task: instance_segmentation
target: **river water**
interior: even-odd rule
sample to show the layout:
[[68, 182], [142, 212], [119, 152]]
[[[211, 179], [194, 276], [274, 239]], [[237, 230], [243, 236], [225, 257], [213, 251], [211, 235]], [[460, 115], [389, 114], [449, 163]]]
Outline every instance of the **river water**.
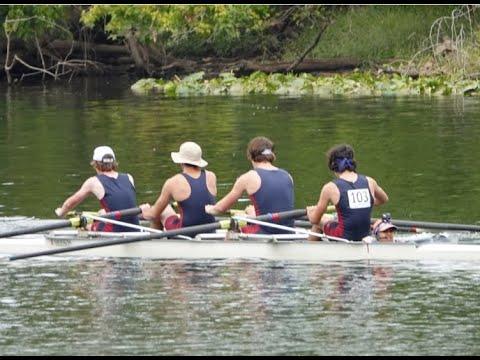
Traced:
[[[62, 256], [1, 263], [0, 270], [0, 355], [427, 355], [480, 355], [480, 264], [473, 262], [366, 262], [330, 262], [319, 265], [272, 261], [168, 261], [137, 259], [81, 259]], [[238, 175], [250, 169], [244, 153], [249, 139], [262, 134], [276, 143], [277, 165], [290, 171], [295, 181], [296, 208], [316, 204], [322, 184], [332, 179], [326, 167], [325, 153], [331, 145], [346, 142], [355, 147], [360, 172], [373, 176], [390, 195], [390, 202], [374, 212], [374, 216], [389, 210], [394, 218], [403, 219], [478, 224], [479, 193], [477, 163], [480, 130], [479, 101], [475, 98], [283, 98], [271, 96], [164, 99], [157, 96], [136, 96], [129, 90], [129, 79], [92, 78], [65, 83], [0, 88], [0, 217], [13, 223], [16, 216], [53, 218], [53, 210], [93, 172], [89, 164], [94, 146], [109, 145], [115, 150], [121, 169], [134, 175], [139, 202], [154, 202], [165, 180], [179, 170], [169, 157], [185, 141], [192, 140], [200, 144], [210, 169], [217, 173], [219, 196], [226, 194]], [[78, 210], [96, 210], [100, 205], [90, 198]]]

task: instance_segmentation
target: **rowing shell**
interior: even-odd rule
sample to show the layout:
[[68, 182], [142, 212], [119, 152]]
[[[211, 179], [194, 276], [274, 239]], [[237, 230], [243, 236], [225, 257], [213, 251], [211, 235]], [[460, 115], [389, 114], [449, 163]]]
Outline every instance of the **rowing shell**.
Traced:
[[[347, 243], [315, 241], [307, 241], [304, 234], [265, 235], [235, 234], [235, 238], [225, 238], [226, 233], [215, 233], [213, 234], [200, 234], [192, 239], [155, 239], [65, 253], [63, 256], [126, 257], [140, 258], [201, 260], [206, 259], [253, 259], [282, 260], [302, 262], [349, 261], [370, 259], [375, 260], [467, 260], [480, 261], [480, 245], [472, 244], [438, 243], [427, 242], [415, 243], [380, 243], [366, 244], [361, 242]], [[65, 230], [42, 234], [34, 234], [0, 239], [0, 253], [8, 256], [74, 245], [87, 244], [113, 237], [118, 238], [135, 236], [140, 233], [104, 233], [80, 232], [76, 230]]]

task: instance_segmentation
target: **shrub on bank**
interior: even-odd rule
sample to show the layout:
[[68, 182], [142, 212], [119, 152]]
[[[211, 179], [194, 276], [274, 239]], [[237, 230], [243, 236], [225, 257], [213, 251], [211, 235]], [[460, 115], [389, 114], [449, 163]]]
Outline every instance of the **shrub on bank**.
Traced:
[[293, 74], [268, 74], [256, 71], [249, 76], [238, 78], [231, 73], [222, 73], [219, 77], [211, 79], [204, 79], [204, 72], [194, 73], [182, 79], [178, 78], [167, 81], [163, 79], [141, 79], [131, 86], [132, 91], [137, 94], [157, 93], [169, 97], [204, 96], [241, 96], [257, 94], [288, 96], [301, 96], [310, 95], [322, 97], [332, 97], [339, 96], [354, 97], [377, 96], [411, 96], [415, 95], [434, 96], [445, 96], [454, 95], [471, 96], [480, 94], [480, 80], [457, 79], [445, 76], [419, 77], [415, 79], [397, 74], [375, 74], [371, 72], [364, 72], [356, 71], [349, 74], [337, 74], [333, 76], [317, 76], [305, 73], [297, 75]]

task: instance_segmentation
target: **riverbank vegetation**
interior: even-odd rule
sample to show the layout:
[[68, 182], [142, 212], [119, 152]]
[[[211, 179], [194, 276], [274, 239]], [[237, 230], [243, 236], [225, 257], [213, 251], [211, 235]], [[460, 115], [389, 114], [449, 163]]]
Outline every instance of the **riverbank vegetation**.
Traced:
[[36, 79], [68, 79], [76, 75], [128, 74], [141, 79], [132, 88], [139, 94], [155, 90], [170, 96], [183, 96], [187, 94], [227, 94], [232, 95], [258, 93], [286, 94], [373, 95], [396, 93], [403, 94], [475, 94], [480, 73], [480, 29], [478, 19], [480, 13], [475, 5], [223, 5], [0, 5], [0, 17], [4, 30], [0, 38], [0, 44], [3, 50], [4, 77], [10, 85], [29, 77]]
[[236, 77], [231, 73], [223, 73], [218, 77], [211, 79], [204, 79], [205, 72], [195, 73], [185, 77], [168, 80], [148, 78], [137, 81], [131, 88], [134, 93], [139, 94], [157, 93], [169, 97], [179, 97], [205, 95], [219, 95], [240, 96], [258, 94], [266, 94], [288, 96], [295, 96], [312, 95], [328, 98], [338, 96], [358, 97], [369, 96], [400, 96], [423, 95], [433, 96], [448, 95], [478, 95], [480, 91], [480, 81], [472, 79], [459, 79], [455, 80], [446, 76], [424, 76], [414, 79], [410, 76], [379, 74], [368, 72], [355, 71], [347, 74], [338, 74], [330, 76], [317, 76], [310, 74], [268, 74], [257, 72], [245, 77]]

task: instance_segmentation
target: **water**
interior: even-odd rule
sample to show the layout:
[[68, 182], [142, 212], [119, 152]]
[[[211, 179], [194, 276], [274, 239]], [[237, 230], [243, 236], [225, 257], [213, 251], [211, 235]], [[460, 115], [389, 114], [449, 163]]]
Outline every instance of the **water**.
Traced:
[[[350, 262], [314, 264], [262, 261], [157, 261], [142, 259], [75, 259], [64, 256], [1, 263], [0, 272], [0, 355], [414, 355], [480, 355], [479, 302], [480, 263], [470, 262]], [[297, 208], [316, 203], [322, 184], [332, 178], [326, 167], [325, 153], [331, 145], [346, 141], [355, 147], [360, 171], [374, 177], [390, 196], [390, 202], [373, 213], [390, 212], [393, 218], [478, 224], [479, 176], [476, 166], [480, 130], [478, 98], [396, 98], [334, 99], [269, 97], [162, 99], [154, 96], [138, 97], [129, 92], [129, 80], [98, 79], [78, 80], [70, 84], [49, 84], [0, 89], [0, 214], [3, 228], [8, 223], [53, 218], [53, 210], [93, 172], [88, 163], [95, 145], [112, 145], [122, 170], [134, 174], [139, 202], [154, 202], [164, 181], [179, 170], [169, 157], [183, 141], [194, 140], [201, 145], [210, 170], [217, 172], [219, 197], [227, 193], [237, 176], [251, 167], [245, 157], [245, 146], [253, 136], [264, 135], [273, 139], [277, 149], [277, 164], [293, 173]], [[90, 198], [78, 210], [98, 210], [98, 202]]]
[[124, 260], [87, 260], [83, 261], [35, 261], [3, 267], [0, 271], [3, 284], [0, 294], [0, 349], [2, 354], [49, 355], [307, 355], [479, 355], [478, 328], [480, 309], [478, 294], [480, 287], [479, 264], [436, 262], [359, 263], [299, 264], [276, 262], [236, 262], [232, 261], [176, 262]]
[[[353, 99], [285, 98], [262, 96], [240, 98], [206, 97], [179, 99], [162, 99], [156, 96], [146, 97], [135, 96], [129, 89], [131, 82], [100, 79], [91, 79], [67, 85], [61, 84], [0, 89], [0, 126], [0, 189], [2, 196], [0, 203], [0, 216], [32, 216], [52, 218], [53, 210], [78, 188], [85, 178], [94, 174], [89, 164], [95, 145], [110, 144], [115, 151], [122, 171], [129, 171], [135, 178], [139, 202], [155, 202], [164, 181], [178, 171], [179, 167], [171, 161], [170, 152], [177, 151], [182, 141], [193, 140], [202, 146], [205, 159], [210, 163], [209, 168], [217, 173], [219, 196], [226, 195], [237, 176], [251, 168], [245, 156], [247, 143], [253, 136], [264, 135], [273, 139], [276, 145], [277, 165], [290, 170], [295, 182], [296, 205], [300, 207], [317, 203], [321, 186], [333, 178], [326, 165], [325, 153], [334, 144], [346, 142], [354, 146], [360, 171], [375, 178], [390, 196], [390, 202], [373, 214], [389, 211], [398, 219], [424, 220], [465, 223], [478, 223], [476, 212], [480, 205], [479, 173], [474, 170], [480, 133], [477, 98], [375, 98]], [[91, 199], [78, 209], [90, 211], [99, 208], [98, 201]]]

